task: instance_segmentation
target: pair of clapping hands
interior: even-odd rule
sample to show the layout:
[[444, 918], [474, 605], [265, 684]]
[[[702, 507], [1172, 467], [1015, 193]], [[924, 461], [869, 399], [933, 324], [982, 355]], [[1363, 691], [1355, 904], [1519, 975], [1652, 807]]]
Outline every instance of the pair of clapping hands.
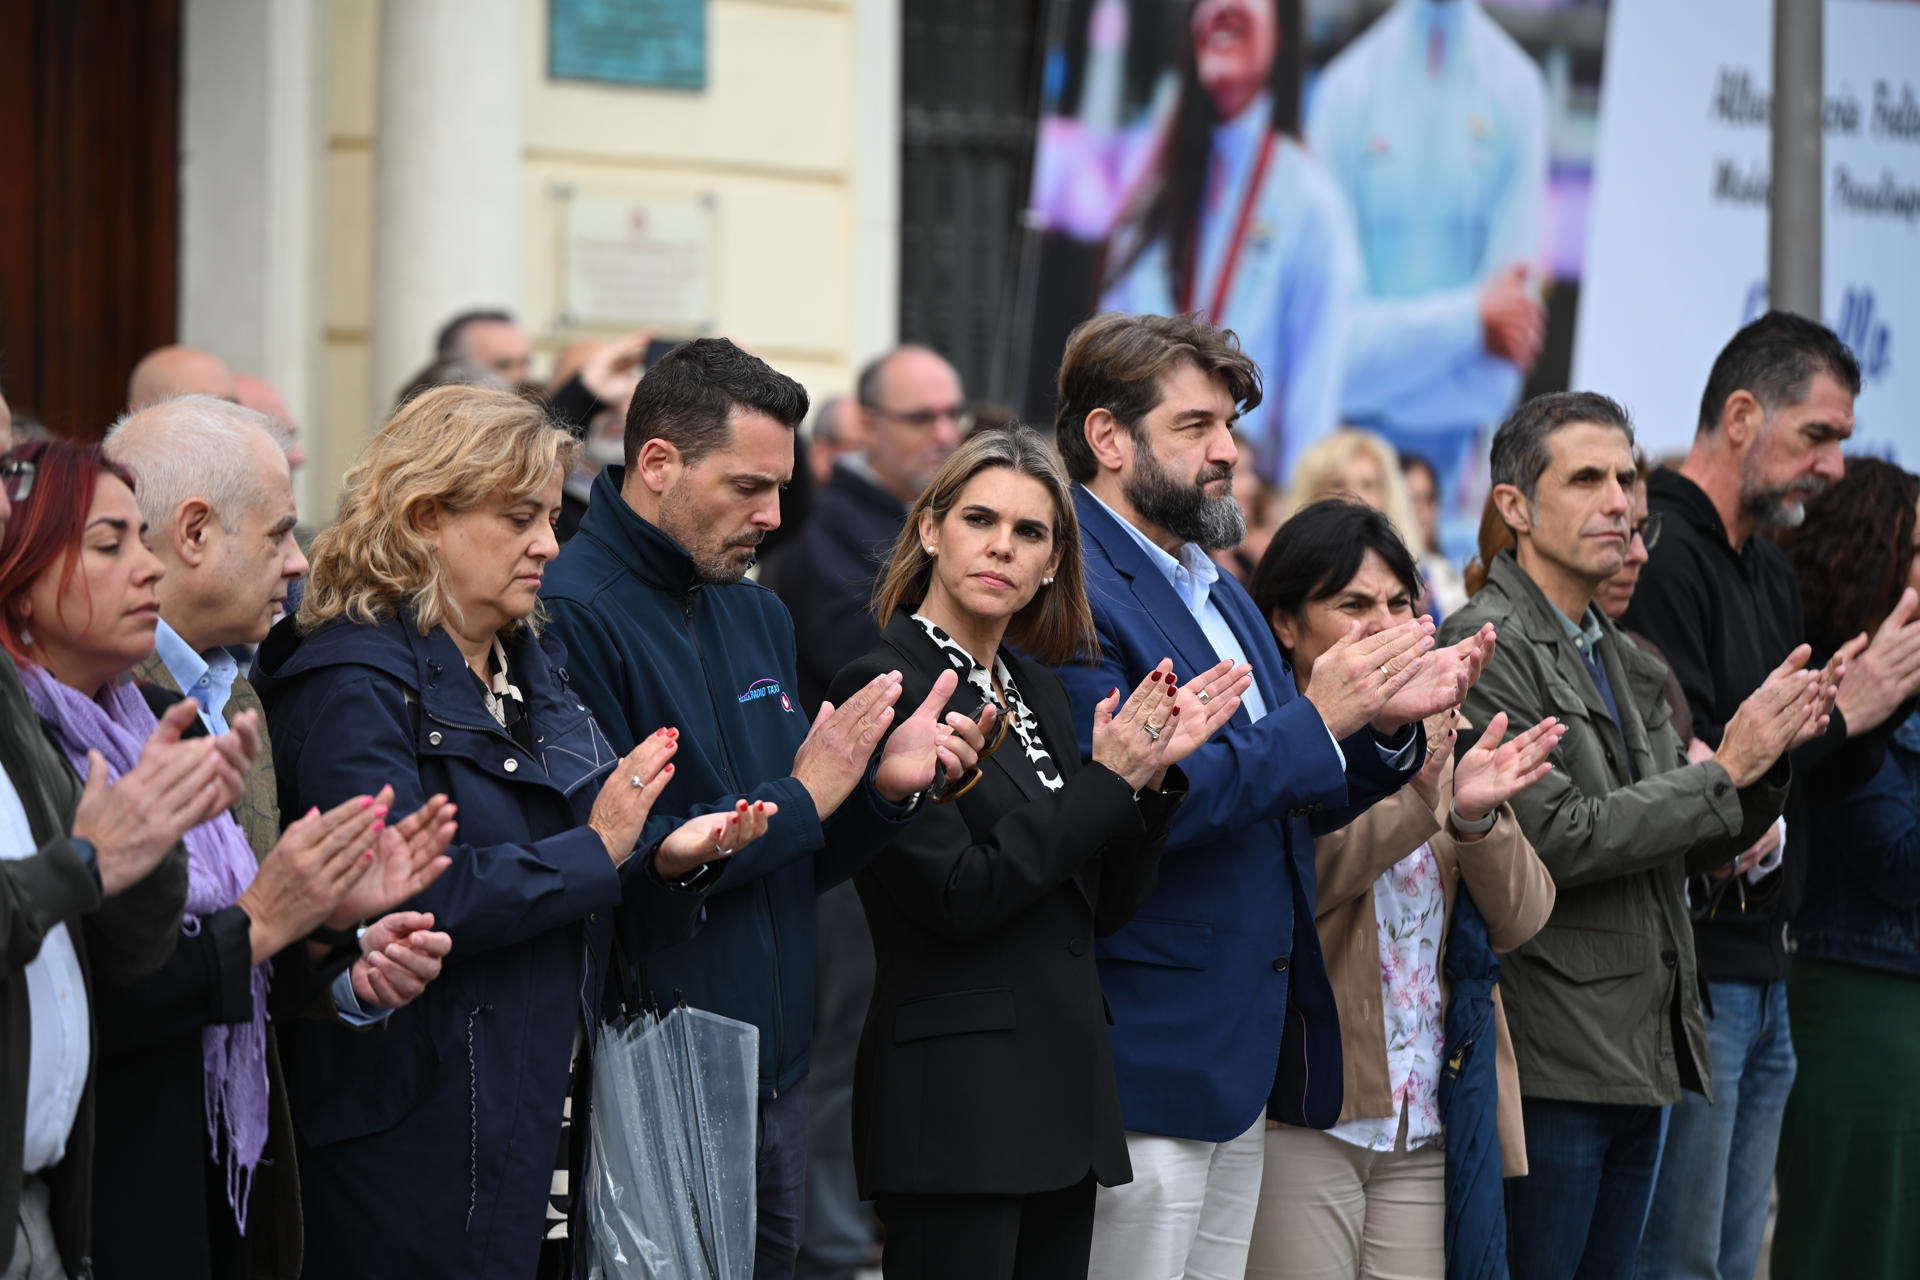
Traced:
[[[358, 797], [324, 814], [313, 812], [288, 827], [239, 901], [252, 920], [253, 961], [261, 962], [325, 923], [341, 927], [381, 913], [425, 888], [449, 865], [444, 852], [454, 833], [453, 806], [439, 795], [406, 820], [389, 827], [384, 822], [392, 790], [375, 797]], [[239, 799], [262, 744], [257, 712], [241, 712], [225, 734], [183, 738], [198, 714], [197, 702], [188, 698], [166, 709], [133, 768], [111, 784], [103, 755], [89, 752], [87, 778], [70, 831], [93, 846], [104, 896], [112, 897], [147, 878], [188, 830], [225, 813]], [[364, 1003], [396, 1009], [417, 995], [436, 976], [451, 944], [445, 933], [433, 933], [431, 915], [408, 912], [385, 915], [363, 934], [353, 972], [355, 990]]]
[[[1508, 741], [1506, 712], [1492, 716], [1472, 749], [1455, 759], [1460, 705], [1492, 655], [1497, 637], [1491, 624], [1451, 646], [1436, 647], [1432, 619], [1421, 616], [1367, 636], [1360, 623], [1316, 661], [1305, 692], [1337, 739], [1368, 725], [1390, 737], [1417, 720], [1425, 722], [1428, 756], [1409, 786], [1432, 808], [1438, 805], [1440, 778], [1450, 760], [1455, 764], [1451, 815], [1468, 824], [1478, 824], [1511, 798], [1548, 775], [1550, 754], [1564, 736], [1565, 726], [1549, 716]], [[1479, 834], [1462, 834], [1458, 838], [1471, 844]]]
[[[872, 772], [876, 790], [890, 803], [901, 804], [931, 787], [939, 776], [954, 781], [976, 766], [994, 725], [991, 707], [980, 720], [941, 711], [957, 687], [957, 672], [943, 672], [920, 707], [888, 738], [902, 684], [900, 672], [891, 670], [876, 677], [841, 704], [824, 703], [794, 757], [792, 775], [807, 790], [821, 821], [831, 816], [866, 776], [877, 749], [881, 755]], [[657, 730], [620, 761], [598, 796], [588, 824], [600, 835], [617, 866], [631, 856], [657, 798], [673, 777], [679, 730], [670, 727]], [[671, 881], [683, 878], [703, 864], [731, 856], [765, 834], [779, 807], [773, 802], [740, 799], [729, 810], [705, 814], [679, 825], [661, 841], [654, 853], [654, 870]]]

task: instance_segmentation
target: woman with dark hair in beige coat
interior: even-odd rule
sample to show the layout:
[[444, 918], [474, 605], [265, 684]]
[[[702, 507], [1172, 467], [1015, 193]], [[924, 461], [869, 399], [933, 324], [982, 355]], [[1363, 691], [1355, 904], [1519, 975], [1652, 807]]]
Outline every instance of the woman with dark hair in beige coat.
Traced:
[[[1443, 1118], [1438, 1107], [1448, 993], [1441, 966], [1456, 895], [1463, 881], [1484, 918], [1495, 951], [1504, 952], [1526, 941], [1548, 920], [1555, 889], [1505, 801], [1547, 773], [1547, 757], [1564, 730], [1550, 718], [1504, 743], [1505, 715], [1494, 716], [1476, 745], [1456, 757], [1452, 746], [1464, 724], [1449, 710], [1428, 722], [1429, 760], [1409, 786], [1315, 843], [1317, 925], [1342, 1029], [1345, 1101], [1337, 1126], [1325, 1132], [1269, 1123], [1266, 1166], [1247, 1275], [1252, 1280], [1286, 1277], [1444, 1276], [1446, 1195]], [[1303, 685], [1319, 654], [1354, 628], [1367, 634], [1411, 618], [1421, 584], [1415, 561], [1387, 519], [1365, 506], [1332, 499], [1304, 507], [1276, 535], [1254, 579], [1253, 594]], [[1517, 1071], [1497, 988], [1493, 994], [1500, 1150], [1507, 1177], [1526, 1173]]]

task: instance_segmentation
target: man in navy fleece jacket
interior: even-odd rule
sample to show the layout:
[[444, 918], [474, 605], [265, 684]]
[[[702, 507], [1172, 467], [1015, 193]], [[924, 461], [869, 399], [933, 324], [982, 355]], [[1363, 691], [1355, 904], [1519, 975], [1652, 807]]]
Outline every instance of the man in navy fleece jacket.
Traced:
[[761, 1031], [756, 1280], [791, 1277], [797, 1246], [805, 1156], [805, 1079], [813, 1013], [814, 894], [850, 876], [915, 810], [949, 729], [938, 723], [950, 685], [913, 714], [870, 764], [874, 746], [893, 720], [900, 676], [888, 672], [810, 727], [796, 691], [796, 653], [791, 618], [772, 591], [742, 580], [764, 535], [779, 525], [779, 494], [794, 466], [793, 432], [808, 408], [803, 388], [722, 338], [684, 343], [648, 371], [629, 406], [624, 467], [602, 471], [577, 534], [546, 574], [542, 598], [570, 655], [570, 677], [612, 744], [624, 751], [661, 725], [680, 730], [674, 773], [642, 841], [697, 813], [763, 800], [780, 806], [765, 836], [726, 861], [708, 864], [686, 882], [709, 889], [706, 926], [692, 939], [635, 963], [637, 985], [664, 1005], [682, 992], [690, 1005], [755, 1024]]

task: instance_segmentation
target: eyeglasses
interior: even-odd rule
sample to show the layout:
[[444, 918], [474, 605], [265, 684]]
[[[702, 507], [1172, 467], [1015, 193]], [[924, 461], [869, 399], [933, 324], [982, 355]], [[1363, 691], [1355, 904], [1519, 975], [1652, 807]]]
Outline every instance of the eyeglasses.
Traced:
[[1003, 707], [995, 701], [996, 719], [994, 735], [978, 755], [976, 764], [958, 779], [949, 784], [943, 772], [937, 775], [934, 784], [928, 791], [934, 803], [949, 803], [963, 797], [979, 782], [981, 775], [979, 765], [992, 757], [1005, 741], [1008, 733], [1010, 718]]
[[23, 459], [7, 458], [0, 460], [0, 483], [4, 484], [5, 496], [10, 503], [22, 502], [31, 491], [37, 470], [36, 463]]
[[959, 404], [943, 408], [929, 408], [906, 411], [899, 411], [863, 401], [864, 406], [876, 415], [895, 419], [917, 430], [930, 430], [942, 417], [951, 419], [959, 433], [964, 435], [972, 429], [977, 418], [971, 406]]
[[1658, 542], [1662, 527], [1662, 515], [1657, 513], [1650, 513], [1641, 521], [1630, 528], [1630, 539], [1635, 536], [1640, 537], [1646, 550], [1651, 551]]

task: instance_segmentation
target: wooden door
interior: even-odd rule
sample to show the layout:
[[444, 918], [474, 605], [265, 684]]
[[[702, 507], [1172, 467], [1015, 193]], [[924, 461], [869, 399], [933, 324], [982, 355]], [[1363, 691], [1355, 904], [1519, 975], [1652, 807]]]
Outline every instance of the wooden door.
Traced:
[[14, 410], [76, 438], [98, 438], [124, 407], [128, 375], [141, 355], [174, 339], [177, 313], [178, 135], [181, 77], [180, 0], [10, 0], [0, 4], [0, 387]]

